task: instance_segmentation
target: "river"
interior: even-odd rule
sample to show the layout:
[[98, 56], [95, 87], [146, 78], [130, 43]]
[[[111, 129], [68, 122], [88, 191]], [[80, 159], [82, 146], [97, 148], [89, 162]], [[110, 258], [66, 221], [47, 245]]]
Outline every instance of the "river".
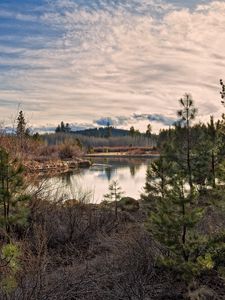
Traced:
[[56, 200], [60, 199], [64, 200], [71, 199], [77, 199], [84, 198], [85, 201], [93, 203], [100, 203], [103, 199], [104, 194], [108, 193], [108, 186], [113, 180], [117, 180], [123, 191], [125, 196], [129, 196], [138, 199], [143, 191], [143, 187], [145, 183], [147, 169], [152, 160], [151, 159], [135, 158], [113, 158], [107, 159], [99, 158], [95, 158], [91, 167], [72, 171], [61, 175], [46, 179], [44, 185], [44, 192], [50, 200]]

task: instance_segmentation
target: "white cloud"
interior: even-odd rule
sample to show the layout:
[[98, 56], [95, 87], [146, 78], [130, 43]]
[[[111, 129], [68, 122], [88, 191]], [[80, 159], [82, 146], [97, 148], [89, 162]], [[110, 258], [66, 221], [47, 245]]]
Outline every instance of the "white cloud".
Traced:
[[31, 21], [33, 22], [38, 20], [38, 17], [34, 16], [35, 15], [20, 13], [16, 12], [12, 12], [4, 9], [0, 9], [0, 17], [5, 18], [11, 18], [15, 20], [27, 22], [27, 21]]
[[225, 54], [223, 48], [225, 37], [224, 25], [225, 13], [225, 3], [217, 1], [208, 4], [200, 5], [193, 9], [177, 8], [161, 1], [149, 1], [133, 0], [116, 2], [103, 0], [99, 1], [99, 5], [93, 0], [91, 9], [68, 0], [49, 1], [49, 6], [40, 18], [41, 22], [52, 28], [59, 30], [60, 34], [49, 39], [49, 36], [30, 36], [24, 38], [28, 44], [44, 45], [44, 48], [28, 49], [25, 43], [23, 48], [18, 49], [2, 46], [0, 50], [10, 53], [18, 53], [14, 58], [0, 57], [0, 64], [7, 64], [8, 68], [0, 74], [0, 81], [3, 88], [0, 93], [0, 99], [22, 101], [25, 108], [33, 112], [34, 123], [44, 124], [50, 121], [56, 123], [63, 119], [69, 122], [88, 122], [105, 116], [113, 117], [120, 115], [130, 115], [134, 113], [161, 114], [175, 118], [178, 107], [178, 99], [186, 92], [191, 92], [199, 109], [201, 119], [206, 120], [211, 113], [219, 117], [222, 111], [219, 99], [219, 78], [225, 78]]

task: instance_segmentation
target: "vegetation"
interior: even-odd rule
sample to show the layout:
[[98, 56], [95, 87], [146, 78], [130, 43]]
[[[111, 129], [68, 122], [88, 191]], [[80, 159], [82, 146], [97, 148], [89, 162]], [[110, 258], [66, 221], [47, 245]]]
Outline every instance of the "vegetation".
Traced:
[[[182, 108], [177, 112], [181, 120], [172, 128], [162, 130], [157, 138], [152, 133], [150, 123], [145, 134], [140, 134], [132, 127], [128, 136], [124, 137], [110, 136], [114, 132], [108, 123], [108, 134], [101, 137], [92, 137], [77, 135], [64, 128], [70, 128], [62, 122], [54, 135], [34, 136], [26, 133], [26, 121], [21, 110], [17, 120], [17, 134], [10, 136], [1, 131], [0, 138], [0, 299], [6, 300], [72, 299], [127, 300], [168, 299], [223, 299], [225, 290], [225, 204], [225, 150], [224, 117], [216, 122], [212, 116], [207, 124], [191, 124], [197, 113], [193, 100], [188, 93], [179, 102]], [[161, 156], [152, 162], [148, 169], [143, 193], [139, 202], [130, 197], [124, 197], [118, 180], [110, 182], [109, 191], [100, 205], [87, 202], [88, 195], [83, 195], [68, 201], [51, 201], [38, 190], [27, 196], [25, 181], [31, 183], [27, 165], [28, 160], [37, 162], [50, 161], [74, 161], [79, 160], [83, 152], [93, 147], [110, 147], [155, 146], [157, 141]], [[224, 86], [221, 80], [223, 100]]]
[[118, 216], [118, 201], [121, 200], [123, 194], [121, 187], [119, 185], [118, 181], [112, 181], [112, 182], [109, 186], [109, 193], [104, 195], [104, 198], [106, 202], [109, 201], [114, 203], [115, 209], [115, 213], [116, 219]]
[[66, 123], [66, 126], [63, 121], [60, 123], [61, 124], [57, 126], [55, 130], [56, 133], [68, 133], [72, 130], [71, 129], [69, 125], [69, 123]]
[[[178, 275], [182, 276], [183, 280], [188, 283], [192, 282], [208, 270], [219, 268], [219, 265], [215, 266], [217, 259], [215, 253], [220, 252], [221, 245], [216, 242], [216, 235], [214, 229], [209, 232], [199, 230], [203, 221], [208, 218], [208, 214], [210, 210], [217, 211], [217, 207], [215, 206], [216, 198], [223, 202], [225, 199], [225, 188], [223, 179], [223, 175], [219, 171], [224, 163], [224, 149], [225, 143], [224, 136], [221, 130], [222, 126], [222, 122], [217, 120], [216, 124], [212, 116], [208, 125], [202, 124], [198, 124], [192, 127], [190, 122], [196, 115], [196, 110], [190, 95], [186, 94], [180, 101], [182, 108], [177, 114], [182, 118], [181, 123], [176, 125], [174, 129], [165, 130], [161, 132], [159, 138], [161, 151], [160, 158], [151, 164], [147, 172], [145, 192], [142, 196], [143, 201], [145, 201], [149, 210], [149, 218], [146, 224], [148, 229], [156, 240], [165, 247], [166, 255], [159, 256], [159, 264], [174, 271]], [[220, 232], [220, 242], [224, 233], [223, 225]]]
[[0, 148], [0, 201], [0, 213], [1, 211], [0, 220], [0, 224], [5, 230], [7, 234], [10, 234], [11, 227], [17, 225], [26, 223], [27, 207], [26, 203], [28, 199], [27, 195], [24, 194], [24, 184], [22, 175], [23, 169], [21, 164], [18, 164], [16, 160], [10, 161], [9, 154], [5, 150]]
[[108, 138], [104, 137], [89, 136], [78, 134], [80, 132], [76, 132], [76, 133], [65, 134], [61, 133], [53, 134], [46, 134], [42, 136], [42, 138], [47, 145], [57, 145], [63, 143], [68, 138], [71, 140], [79, 140], [82, 145], [84, 149], [89, 149], [99, 147], [127, 147], [131, 146], [136, 147], [152, 147], [156, 146], [157, 142], [157, 135], [152, 133], [151, 138], [147, 138], [147, 137], [143, 135], [131, 137], [132, 136], [112, 136]]

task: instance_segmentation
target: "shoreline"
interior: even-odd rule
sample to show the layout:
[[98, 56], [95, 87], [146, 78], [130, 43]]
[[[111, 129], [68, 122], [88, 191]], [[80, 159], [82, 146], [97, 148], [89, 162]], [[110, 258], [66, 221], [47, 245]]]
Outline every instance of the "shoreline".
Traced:
[[51, 172], [62, 173], [68, 172], [71, 170], [82, 168], [89, 168], [94, 163], [90, 160], [93, 158], [118, 158], [116, 159], [124, 158], [128, 159], [137, 158], [141, 159], [154, 158], [158, 158], [160, 154], [158, 153], [135, 154], [123, 152], [118, 152], [114, 153], [112, 152], [110, 153], [97, 153], [87, 154], [82, 157], [78, 159], [69, 160], [49, 160], [45, 161], [31, 160], [23, 163], [23, 164], [25, 168], [28, 173], [53, 173]]
[[74, 169], [83, 168], [87, 168], [91, 166], [92, 164], [90, 160], [84, 159], [77, 159], [75, 160], [50, 160], [42, 162], [38, 161], [29, 161], [25, 163], [24, 164], [26, 170], [30, 173], [34, 173], [39, 172], [43, 173], [54, 172], [67, 172]]
[[158, 153], [153, 153], [141, 154], [137, 154], [119, 153], [94, 153], [92, 154], [87, 154], [83, 157], [88, 158], [157, 158], [161, 155]]

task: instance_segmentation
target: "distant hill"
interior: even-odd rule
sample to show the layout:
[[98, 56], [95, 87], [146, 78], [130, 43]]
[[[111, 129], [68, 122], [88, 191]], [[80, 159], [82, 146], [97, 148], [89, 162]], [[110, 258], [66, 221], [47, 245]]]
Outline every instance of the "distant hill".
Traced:
[[[86, 129], [84, 130], [74, 131], [70, 132], [72, 133], [85, 136], [102, 137], [108, 137], [109, 135], [113, 137], [117, 137], [128, 136], [129, 134], [129, 130], [119, 129], [112, 127], [109, 128], [105, 127], [101, 127], [99, 128]], [[109, 133], [110, 131], [110, 135]]]

